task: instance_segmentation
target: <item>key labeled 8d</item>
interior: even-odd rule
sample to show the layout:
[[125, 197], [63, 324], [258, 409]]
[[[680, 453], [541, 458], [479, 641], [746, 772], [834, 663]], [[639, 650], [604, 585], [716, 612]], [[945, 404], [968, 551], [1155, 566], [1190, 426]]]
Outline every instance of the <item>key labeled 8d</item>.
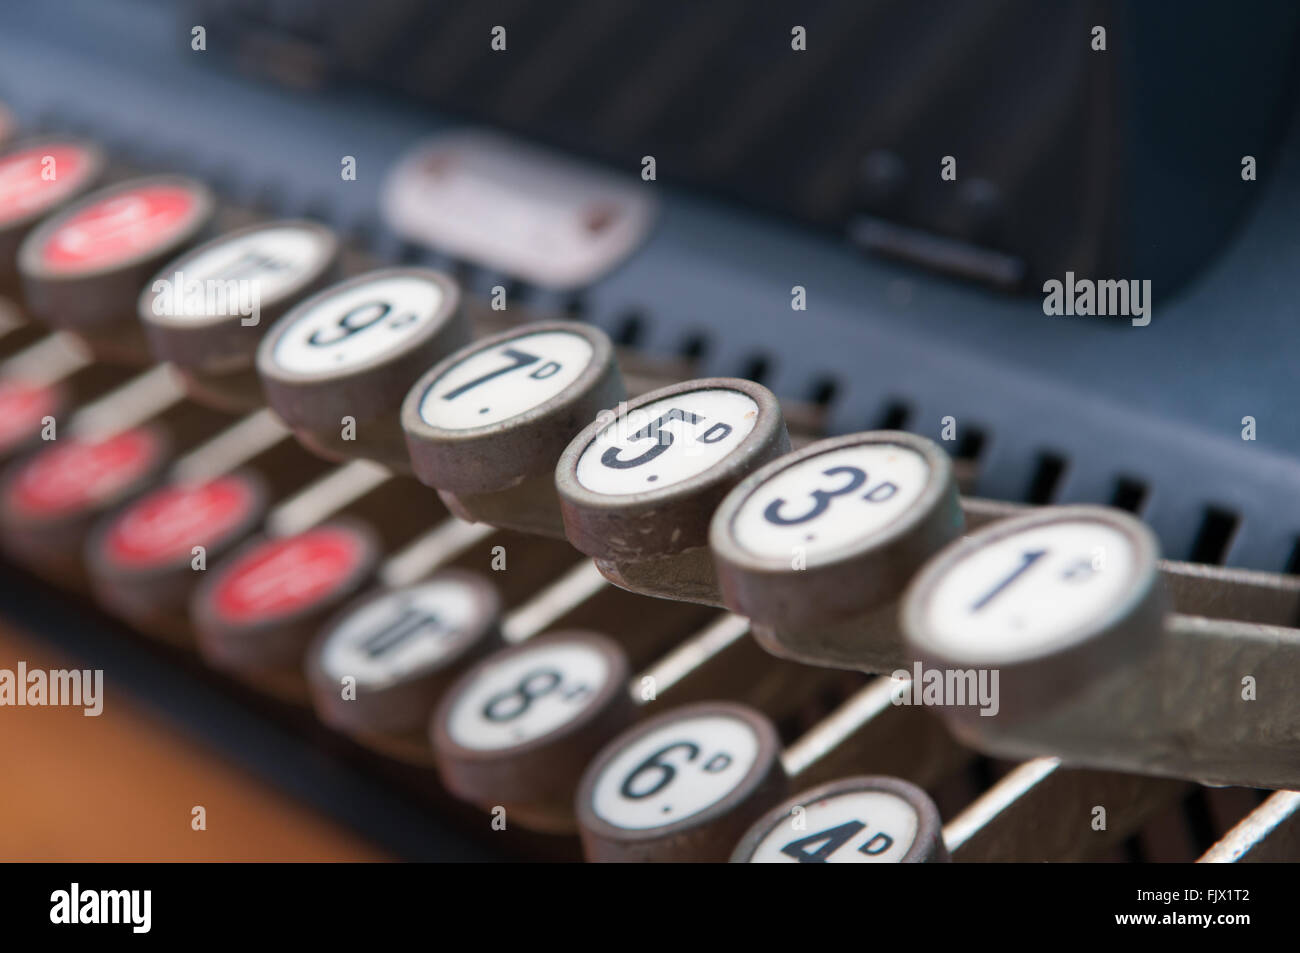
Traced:
[[268, 402], [308, 448], [330, 459], [369, 458], [404, 472], [410, 469], [400, 418], [401, 403], [412, 385], [427, 368], [469, 341], [470, 331], [457, 285], [448, 276], [427, 269], [400, 268], [375, 271], [330, 287], [296, 306], [270, 329], [259, 345], [256, 365]]
[[895, 777], [865, 776], [836, 781], [808, 790], [768, 812], [745, 834], [731, 856], [732, 863], [912, 863], [947, 862], [950, 858], [943, 841], [940, 814], [931, 799], [919, 787]]
[[549, 634], [488, 656], [463, 675], [446, 694], [432, 720], [430, 731], [438, 771], [449, 791], [486, 809], [503, 804], [511, 818], [527, 829], [556, 833], [575, 831], [574, 796], [584, 768], [604, 743], [632, 723], [636, 709], [626, 687], [631, 668], [623, 650], [613, 641], [596, 633], [563, 631]]
[[575, 800], [580, 834], [588, 861], [725, 861], [743, 832], [785, 793], [787, 781], [780, 759], [780, 741], [769, 719], [744, 705], [720, 702], [688, 705], [667, 712], [626, 731], [603, 749], [584, 774]]
[[709, 538], [724, 604], [753, 621], [753, 636], [772, 654], [809, 664], [886, 672], [896, 669], [903, 650], [896, 615], [902, 591], [923, 562], [962, 532], [963, 517], [950, 458], [929, 439], [901, 432], [878, 431], [823, 440], [771, 462], [742, 481], [726, 496], [712, 517]]
[[402, 408], [402, 424], [413, 471], [422, 482], [437, 489], [449, 508], [464, 519], [563, 539], [564, 532], [554, 480], [555, 462], [575, 435], [606, 409], [616, 406], [626, 393], [609, 338], [597, 328], [570, 322], [534, 323], [478, 341], [445, 359], [416, 382]]
[[718, 596], [711, 557], [707, 547], [709, 518], [727, 492], [755, 469], [789, 450], [789, 439], [778, 402], [768, 389], [744, 379], [714, 378], [686, 382], [647, 393], [616, 413], [597, 419], [572, 441], [559, 460], [555, 475], [566, 535], [576, 548], [593, 557], [602, 574], [621, 587], [637, 592], [681, 600], [716, 604]]

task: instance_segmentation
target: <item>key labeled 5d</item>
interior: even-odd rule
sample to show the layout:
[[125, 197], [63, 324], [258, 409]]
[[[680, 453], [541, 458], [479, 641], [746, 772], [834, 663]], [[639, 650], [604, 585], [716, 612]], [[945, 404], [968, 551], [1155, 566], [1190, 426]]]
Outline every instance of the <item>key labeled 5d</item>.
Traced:
[[632, 591], [680, 600], [716, 604], [719, 597], [708, 545], [708, 523], [719, 502], [742, 478], [790, 449], [789, 439], [777, 399], [765, 387], [745, 379], [716, 378], [691, 381], [655, 390], [591, 424], [571, 442], [559, 460], [555, 476], [567, 538], [581, 551], [593, 557], [600, 572], [615, 584]]

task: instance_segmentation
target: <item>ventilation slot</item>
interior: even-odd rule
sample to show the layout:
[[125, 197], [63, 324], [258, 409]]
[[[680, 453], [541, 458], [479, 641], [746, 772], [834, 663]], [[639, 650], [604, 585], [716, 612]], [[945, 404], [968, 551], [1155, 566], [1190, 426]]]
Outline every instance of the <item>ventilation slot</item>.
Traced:
[[959, 434], [956, 448], [953, 455], [956, 459], [974, 462], [979, 460], [987, 441], [986, 432], [978, 427], [958, 424]]
[[1066, 459], [1058, 454], [1048, 452], [1040, 455], [1036, 469], [1026, 494], [1026, 501], [1032, 504], [1047, 504], [1053, 500], [1066, 467]]
[[644, 321], [642, 313], [638, 311], [629, 311], [619, 318], [612, 337], [616, 344], [623, 347], [635, 347], [642, 338]]
[[1233, 536], [1239, 524], [1239, 516], [1224, 509], [1212, 506], [1207, 508], [1189, 556], [1190, 561], [1211, 564], [1220, 564], [1225, 557]]
[[745, 362], [739, 376], [757, 383], [762, 383], [770, 369], [769, 360], [763, 355], [756, 355]]
[[704, 333], [693, 333], [684, 338], [678, 350], [681, 357], [690, 361], [701, 361], [709, 349], [709, 339]]
[[907, 404], [899, 400], [891, 400], [886, 405], [881, 415], [873, 429], [886, 430], [904, 430], [911, 415], [911, 409]]
[[1141, 481], [1127, 476], [1120, 476], [1116, 479], [1115, 488], [1110, 501], [1111, 506], [1136, 514], [1140, 512], [1145, 503], [1149, 491], [1147, 485]]
[[566, 297], [561, 306], [561, 310], [564, 315], [573, 320], [578, 320], [582, 318], [586, 311], [586, 300], [582, 293], [576, 292]]
[[827, 407], [832, 403], [838, 391], [838, 384], [833, 378], [825, 377], [817, 380], [809, 393], [809, 401], [820, 407]]

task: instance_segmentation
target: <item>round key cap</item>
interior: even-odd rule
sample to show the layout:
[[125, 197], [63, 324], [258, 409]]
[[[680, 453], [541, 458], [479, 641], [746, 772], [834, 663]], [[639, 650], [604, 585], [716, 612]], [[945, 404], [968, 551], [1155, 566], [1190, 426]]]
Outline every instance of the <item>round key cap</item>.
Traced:
[[53, 418], [66, 407], [66, 395], [58, 385], [40, 384], [14, 378], [0, 381], [0, 460], [38, 442], [49, 418]]
[[896, 604], [910, 578], [930, 556], [960, 534], [964, 522], [949, 456], [928, 439], [899, 432], [867, 432], [820, 441], [768, 464], [735, 487], [715, 512], [710, 526], [710, 541], [724, 602], [730, 609], [755, 621], [754, 637], [773, 654], [809, 664], [892, 672], [901, 653]]
[[[996, 669], [1000, 674], [1000, 720], [1029, 716], [1062, 703], [1097, 678], [1135, 664], [1158, 644], [1166, 601], [1157, 571], [1158, 545], [1149, 528], [1125, 512], [1102, 506], [1054, 507], [998, 522], [945, 548], [926, 565], [905, 593], [901, 619], [909, 649], [927, 666], [941, 670]], [[972, 704], [952, 710], [958, 721], [981, 722], [978, 706]]]
[[432, 762], [427, 731], [429, 717], [443, 692], [472, 661], [500, 645], [501, 600], [494, 586], [480, 575], [451, 568], [413, 585], [372, 593], [342, 611], [325, 626], [309, 652], [305, 668], [315, 708], [321, 720], [390, 754], [419, 763]]
[[375, 271], [333, 286], [297, 305], [268, 331], [258, 350], [257, 366], [268, 401], [307, 447], [331, 459], [369, 458], [406, 472], [410, 465], [400, 421], [400, 406], [411, 386], [425, 370], [469, 341], [470, 333], [457, 286], [450, 278], [428, 269], [404, 268]]
[[95, 146], [72, 139], [54, 137], [28, 142], [11, 148], [0, 155], [0, 295], [16, 298], [21, 294], [16, 255], [23, 239], [41, 219], [94, 186], [104, 171], [103, 153]]
[[432, 721], [431, 736], [439, 773], [450, 792], [487, 810], [503, 805], [509, 819], [528, 829], [556, 833], [575, 831], [574, 799], [583, 770], [600, 748], [632, 722], [637, 709], [626, 689], [631, 667], [623, 650], [609, 638], [588, 632], [557, 632], [493, 654], [465, 673], [445, 695]]
[[730, 858], [732, 863], [912, 863], [947, 862], [950, 858], [943, 842], [939, 812], [925, 792], [909, 782], [890, 777], [866, 776], [835, 781], [809, 790], [768, 812], [745, 835]]
[[79, 584], [85, 577], [82, 560], [87, 536], [96, 520], [111, 509], [135, 497], [155, 482], [170, 457], [170, 443], [161, 430], [150, 426], [127, 429], [101, 440], [64, 436], [14, 464], [0, 481], [0, 517], [6, 549], [19, 561], [47, 575]]
[[575, 435], [603, 410], [615, 406], [626, 394], [609, 337], [596, 328], [571, 322], [549, 322], [529, 325], [481, 340], [451, 355], [423, 376], [409, 392], [401, 413], [413, 472], [422, 482], [439, 490], [449, 509], [466, 520], [564, 538], [555, 486], [555, 462]]
[[264, 402], [255, 367], [256, 350], [266, 330], [294, 304], [332, 282], [337, 274], [339, 242], [331, 230], [309, 221], [275, 221], [261, 223], [216, 237], [166, 265], [145, 287], [138, 304], [139, 316], [155, 357], [172, 362], [180, 371], [195, 398], [229, 410], [252, 411]]
[[267, 492], [262, 480], [250, 471], [236, 471], [203, 483], [166, 485], [151, 491], [100, 523], [88, 540], [87, 560], [92, 586], [100, 602], [141, 628], [182, 645], [193, 643], [187, 614], [190, 598], [209, 565], [213, 565], [259, 525], [267, 508]]
[[24, 240], [17, 254], [27, 306], [45, 324], [79, 334], [101, 359], [129, 363], [153, 363], [137, 315], [139, 293], [160, 267], [202, 236], [211, 223], [215, 205], [211, 192], [199, 182], [176, 176], [160, 176], [131, 180], [96, 191], [36, 227]]
[[708, 542], [709, 519], [725, 495], [748, 474], [789, 450], [789, 440], [777, 399], [763, 386], [743, 379], [714, 378], [687, 382], [656, 390], [631, 402], [616, 415], [604, 415], [581, 432], [566, 448], [555, 471], [566, 535], [576, 548], [593, 557], [599, 570], [616, 585], [645, 594], [715, 604], [719, 598]]
[[694, 861], [724, 862], [747, 827], [785, 795], [787, 783], [780, 760], [780, 743], [775, 729], [765, 716], [740, 704], [717, 702], [677, 707], [630, 729], [609, 743], [589, 766], [580, 783], [575, 806], [586, 859], [599, 862]]
[[200, 652], [209, 663], [287, 700], [306, 701], [308, 692], [303, 676], [303, 661], [310, 644], [328, 618], [369, 583], [379, 562], [379, 544], [373, 531], [361, 522], [339, 519], [288, 537], [252, 539], [206, 573], [191, 601], [191, 616], [196, 627]]

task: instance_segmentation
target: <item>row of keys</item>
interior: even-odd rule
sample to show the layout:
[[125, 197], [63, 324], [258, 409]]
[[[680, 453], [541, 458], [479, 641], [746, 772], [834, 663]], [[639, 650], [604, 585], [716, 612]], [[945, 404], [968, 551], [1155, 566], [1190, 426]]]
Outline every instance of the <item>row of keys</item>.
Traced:
[[[270, 332], [219, 313], [241, 356], [200, 366], [197, 358], [220, 351], [213, 339], [184, 364], [185, 385], [196, 398], [225, 406], [255, 406], [262, 391], [305, 443], [331, 458], [378, 459], [399, 470], [410, 460], [421, 479], [437, 488], [451, 512], [501, 525], [584, 538], [606, 577], [629, 588], [713, 604], [726, 592], [745, 589], [746, 558], [781, 560], [788, 597], [771, 601], [778, 614], [798, 602], [800, 574], [844, 553], [889, 570], [898, 560], [873, 550], [879, 539], [901, 529], [897, 554], [913, 552], [912, 571], [960, 530], [961, 506], [944, 468], [948, 459], [931, 444], [903, 435], [861, 435], [793, 457], [775, 398], [757, 384], [727, 380], [692, 382], [643, 396], [571, 439], [597, 412], [621, 400], [623, 385], [603, 334], [576, 325], [532, 326], [449, 354], [466, 339], [453, 285], [435, 274], [412, 269], [373, 273], [299, 301], [326, 281], [328, 255], [307, 249], [277, 303], [288, 313]], [[213, 632], [240, 611], [254, 615], [285, 590], [266, 579], [299, 580], [290, 590], [316, 610], [315, 594], [328, 593], [342, 603], [374, 576], [378, 548], [359, 525], [331, 524], [288, 536], [250, 545], [246, 560], [222, 560], [224, 586], [208, 578], [200, 631]], [[266, 628], [226, 638], [205, 636], [211, 658], [243, 663], [254, 646], [253, 670], [279, 658], [292, 673], [327, 612], [308, 618], [277, 619], [275, 638], [265, 639]], [[136, 243], [159, 220], [166, 236], [176, 224], [133, 195], [113, 194], [119, 208], [81, 216], [61, 242], [83, 249], [121, 229]], [[222, 276], [282, 258], [264, 251], [275, 224], [259, 230], [236, 256], [222, 238], [211, 243], [217, 261], [258, 263], [216, 268]], [[204, 512], [251, 513], [257, 493], [233, 480], [202, 497]], [[735, 499], [741, 514], [726, 524], [738, 543], [738, 568], [724, 569], [714, 540], [725, 503]], [[98, 286], [114, 307], [130, 303], [147, 330], [161, 311], [155, 287], [129, 302], [106, 282]], [[699, 824], [714, 802], [696, 792], [704, 807], [675, 814], [671, 822], [712, 829], [704, 841], [720, 844], [717, 824]], [[736, 799], [752, 812], [776, 786], [768, 770]], [[108, 337], [107, 355], [120, 355], [127, 336], [108, 331], [83, 334], [93, 348]], [[381, 645], [402, 645], [422, 630], [409, 616]], [[388, 476], [344, 467], [337, 475], [372, 488]], [[552, 695], [550, 674], [516, 688], [526, 697]], [[853, 500], [868, 509], [865, 527], [835, 506]], [[156, 501], [153, 519], [137, 514], [133, 526], [161, 525], [167, 501]], [[830, 575], [813, 602], [851, 589]], [[739, 491], [742, 480], [764, 489], [769, 469], [776, 478], [767, 497]], [[882, 599], [896, 598], [911, 571], [879, 589]], [[353, 385], [353, 401], [323, 406], [329, 394]], [[467, 644], [491, 648], [494, 630], [486, 625]], [[165, 242], [187, 243], [197, 234], [182, 228]], [[784, 635], [799, 628], [778, 617], [771, 630]], [[649, 771], [679, 773], [672, 763], [654, 761]], [[160, 351], [162, 335], [150, 330], [143, 339]], [[302, 624], [287, 638], [280, 630], [285, 621]], [[820, 460], [821, 455], [842, 450], [846, 459]], [[861, 583], [862, 569], [838, 576]], [[745, 780], [751, 773], [705, 772]], [[634, 839], [615, 836], [615, 853]], [[390, 594], [382, 591], [366, 600], [383, 603]], [[762, 581], [748, 590], [766, 594]]]

